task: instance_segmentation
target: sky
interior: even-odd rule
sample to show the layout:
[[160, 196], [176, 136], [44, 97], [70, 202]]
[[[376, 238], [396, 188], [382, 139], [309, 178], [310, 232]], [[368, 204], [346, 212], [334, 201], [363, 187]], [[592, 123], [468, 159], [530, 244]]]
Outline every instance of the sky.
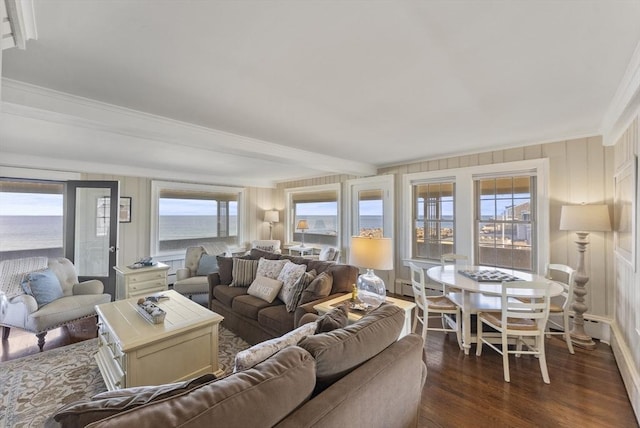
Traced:
[[63, 195], [59, 194], [14, 193], [4, 192], [0, 192], [0, 215], [9, 216], [63, 216]]

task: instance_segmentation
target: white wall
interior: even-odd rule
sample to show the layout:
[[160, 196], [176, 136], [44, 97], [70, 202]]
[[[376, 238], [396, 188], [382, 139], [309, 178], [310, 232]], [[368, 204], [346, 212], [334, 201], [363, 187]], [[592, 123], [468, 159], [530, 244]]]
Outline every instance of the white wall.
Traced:
[[[640, 291], [640, 185], [638, 185], [638, 175], [636, 175], [635, 234], [634, 238], [636, 247], [635, 258], [635, 269], [616, 253], [615, 258], [615, 269], [616, 273], [614, 285], [614, 332], [611, 344], [636, 415], [640, 420]], [[615, 173], [628, 162], [635, 160], [637, 166], [637, 157], [640, 153], [639, 117], [638, 114], [615, 145]]]

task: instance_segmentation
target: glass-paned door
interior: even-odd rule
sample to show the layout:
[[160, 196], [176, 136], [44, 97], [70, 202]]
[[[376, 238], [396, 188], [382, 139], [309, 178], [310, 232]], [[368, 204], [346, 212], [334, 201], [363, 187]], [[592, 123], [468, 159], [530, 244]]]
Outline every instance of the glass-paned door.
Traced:
[[66, 201], [65, 256], [73, 262], [76, 267], [80, 281], [91, 279], [100, 279], [105, 286], [105, 292], [115, 297], [115, 272], [113, 268], [116, 263], [116, 253], [118, 225], [118, 181], [71, 181], [66, 183]]

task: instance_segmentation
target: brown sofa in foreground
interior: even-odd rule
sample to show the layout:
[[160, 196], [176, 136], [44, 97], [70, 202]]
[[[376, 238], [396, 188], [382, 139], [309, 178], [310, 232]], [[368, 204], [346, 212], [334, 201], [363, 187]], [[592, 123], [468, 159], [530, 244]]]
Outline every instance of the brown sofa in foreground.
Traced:
[[325, 272], [330, 273], [333, 279], [332, 288], [328, 296], [301, 305], [293, 312], [288, 312], [284, 303], [277, 298], [272, 303], [268, 303], [256, 297], [247, 294], [247, 287], [229, 287], [232, 278], [223, 271], [223, 259], [219, 259], [220, 272], [209, 274], [210, 298], [209, 308], [225, 318], [221, 324], [251, 344], [255, 344], [272, 338], [281, 336], [297, 327], [302, 316], [307, 313], [315, 313], [313, 306], [325, 301], [350, 292], [356, 281], [359, 271], [357, 267], [349, 265], [313, 260], [305, 258], [277, 254], [257, 249], [252, 249], [249, 255], [242, 257], [257, 260], [262, 257], [271, 260], [288, 259], [297, 264], [303, 264], [307, 266], [306, 271], [315, 270], [318, 274]]
[[202, 379], [180, 384], [133, 388], [100, 394], [91, 400], [74, 403], [61, 408], [46, 426], [72, 427], [76, 426], [111, 427], [134, 426], [138, 428], [177, 427], [191, 428], [208, 427], [296, 427], [338, 427], [401, 428], [418, 426], [422, 390], [427, 375], [423, 357], [423, 340], [419, 335], [411, 334], [397, 341], [404, 322], [404, 311], [396, 306], [385, 304], [351, 325], [325, 333], [306, 336], [294, 345], [286, 347], [251, 368], [217, 380]]

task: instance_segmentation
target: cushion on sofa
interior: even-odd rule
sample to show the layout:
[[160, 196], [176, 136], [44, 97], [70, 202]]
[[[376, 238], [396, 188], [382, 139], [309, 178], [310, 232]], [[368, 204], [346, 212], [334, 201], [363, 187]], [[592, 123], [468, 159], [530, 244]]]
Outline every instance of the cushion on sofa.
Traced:
[[196, 273], [197, 276], [204, 276], [214, 272], [218, 272], [218, 267], [217, 256], [208, 254], [202, 254], [199, 261], [198, 266]]
[[262, 250], [257, 248], [252, 248], [249, 253], [249, 256], [251, 259], [258, 260], [262, 258], [273, 260], [279, 260], [281, 257], [281, 255], [276, 253], [271, 252]]
[[234, 365], [234, 372], [248, 369], [265, 360], [273, 355], [277, 352], [289, 346], [295, 345], [304, 337], [314, 334], [317, 328], [314, 322], [302, 326], [281, 336], [257, 344], [245, 350], [241, 351], [236, 355]]
[[[112, 427], [137, 426], [143, 421], [149, 426], [165, 427], [174, 426], [205, 426], [254, 427], [275, 425], [309, 399], [315, 385], [315, 362], [309, 353], [298, 347], [293, 346], [284, 349], [265, 361], [248, 370], [242, 371], [168, 399], [156, 402], [140, 407], [134, 412], [124, 412], [91, 425], [91, 427]], [[266, 396], [271, 398], [268, 405], [263, 405]]]
[[307, 267], [306, 265], [300, 265], [287, 261], [278, 277], [278, 279], [284, 283], [283, 284], [278, 296], [285, 304], [294, 304], [292, 301], [295, 285], [305, 272]]
[[345, 303], [334, 308], [317, 319], [317, 328], [316, 333], [320, 333], [329, 332], [336, 329], [346, 327], [348, 323], [348, 315], [349, 311], [346, 303]]
[[79, 427], [140, 406], [180, 394], [215, 380], [216, 376], [212, 374], [206, 374], [188, 381], [154, 386], [137, 387], [104, 392], [96, 395], [87, 401], [79, 401], [68, 404], [59, 409], [52, 417], [62, 427]]
[[233, 260], [232, 281], [229, 285], [233, 287], [247, 287], [251, 285], [256, 276], [257, 267], [259, 262], [256, 260], [250, 260], [235, 258]]
[[240, 295], [234, 298], [231, 305], [232, 310], [238, 314], [248, 318], [257, 320], [259, 311], [260, 311], [267, 307], [275, 305], [285, 307], [277, 300], [270, 303], [258, 297], [246, 294]]
[[285, 305], [280, 304], [278, 305], [274, 305], [261, 309], [258, 313], [258, 322], [262, 327], [276, 336], [282, 335], [294, 329], [295, 327], [295, 314], [288, 312]]
[[360, 365], [380, 352], [392, 343], [396, 341], [403, 327], [405, 318], [404, 310], [394, 305], [385, 303], [360, 319], [356, 322], [344, 328], [307, 337], [301, 340], [298, 345], [307, 350], [313, 355], [316, 361], [318, 382], [316, 392], [321, 391]]
[[258, 267], [256, 272], [256, 276], [260, 276], [267, 277], [273, 279], [277, 279], [283, 268], [288, 261], [286, 260], [272, 260], [264, 258], [260, 258], [258, 262]]
[[239, 296], [247, 295], [247, 289], [242, 287], [231, 287], [228, 285], [219, 285], [213, 288], [213, 293], [214, 297], [223, 304], [231, 309], [233, 300], [234, 299]]
[[298, 305], [301, 305], [316, 300], [329, 296], [332, 290], [333, 276], [327, 272], [322, 272], [316, 277], [302, 293]]
[[220, 279], [220, 284], [226, 285], [230, 284], [232, 280], [233, 264], [233, 257], [216, 256], [217, 261], [218, 265], [218, 272]]
[[24, 277], [21, 284], [25, 293], [34, 297], [39, 307], [40, 308], [53, 301], [63, 297], [64, 295], [59, 279], [51, 269], [44, 269], [44, 270], [28, 273]]
[[285, 302], [288, 312], [293, 312], [297, 307], [301, 297], [302, 293], [309, 285], [316, 278], [317, 274], [315, 270], [304, 273], [296, 283], [291, 291], [291, 296], [288, 302]]
[[281, 281], [263, 276], [258, 275], [251, 284], [247, 290], [247, 294], [257, 297], [269, 303], [273, 302], [273, 300], [277, 297], [278, 293], [282, 287], [283, 283]]

